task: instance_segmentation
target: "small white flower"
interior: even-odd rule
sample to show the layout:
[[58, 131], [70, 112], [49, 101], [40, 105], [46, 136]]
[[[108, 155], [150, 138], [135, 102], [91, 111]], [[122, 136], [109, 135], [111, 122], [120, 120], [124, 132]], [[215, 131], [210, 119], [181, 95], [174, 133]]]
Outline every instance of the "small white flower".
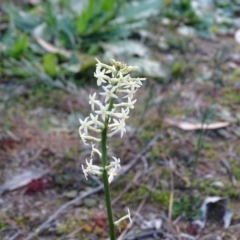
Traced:
[[120, 168], [119, 169], [121, 168], [120, 162], [120, 158], [113, 157], [111, 157], [115, 160], [110, 162], [110, 166], [111, 166], [116, 169]]
[[83, 165], [82, 166], [82, 170], [87, 181], [89, 179], [87, 178], [88, 176], [87, 172]]
[[118, 81], [118, 87], [124, 86], [128, 84], [129, 80], [130, 79], [131, 79], [130, 75], [129, 74], [125, 76], [123, 76], [122, 72], [119, 72]]
[[85, 133], [81, 133], [81, 131], [79, 127], [79, 132], [81, 140], [82, 140], [85, 145], [88, 145], [86, 142], [85, 136], [87, 135]]
[[134, 108], [134, 104], [135, 104], [137, 100], [136, 99], [132, 101], [130, 97], [128, 97], [128, 102], [118, 103], [120, 104], [114, 104], [114, 107], [125, 107], [133, 109]]
[[111, 168], [107, 170], [109, 176], [108, 179], [109, 183], [111, 183], [113, 181], [114, 177], [118, 175], [117, 170], [118, 169], [112, 168]]
[[115, 119], [113, 119], [114, 123], [110, 124], [109, 123], [109, 128], [113, 129], [114, 131], [116, 128], [117, 127], [120, 125], [121, 125], [120, 119], [119, 121]]
[[103, 79], [109, 78], [109, 77], [105, 75], [105, 69], [102, 70], [104, 71], [99, 70], [101, 69], [97, 67], [96, 70], [95, 74], [94, 72], [94, 77], [98, 78], [97, 79], [97, 84], [99, 87], [102, 83], [106, 83], [106, 80]]
[[145, 81], [147, 79], [145, 78], [131, 78], [132, 81], [135, 81], [138, 85], [142, 86], [142, 81]]
[[90, 122], [96, 125], [94, 125], [94, 128], [97, 128], [97, 125], [101, 127], [101, 128], [104, 127], [104, 124], [98, 120], [98, 116], [100, 115], [96, 115], [95, 118], [93, 114], [90, 114], [91, 120]]
[[90, 117], [85, 118], [85, 119], [83, 122], [80, 118], [79, 120], [81, 125], [79, 129], [80, 132], [83, 128], [85, 134], [88, 134], [88, 129], [91, 124], [90, 120], [89, 122], [88, 119]]
[[94, 148], [95, 144], [92, 143], [92, 149], [91, 154], [91, 158], [93, 158], [95, 152], [96, 153], [99, 155], [100, 158], [102, 155], [98, 149]]
[[90, 104], [93, 111], [94, 111], [94, 108], [95, 104], [99, 104], [99, 101], [97, 100], [95, 100], [96, 95], [96, 91], [92, 96], [90, 94], [89, 97], [89, 104]]
[[134, 108], [134, 104], [135, 104], [137, 100], [136, 99], [132, 101], [130, 97], [128, 97], [128, 103], [126, 105], [127, 107], [133, 109]]
[[82, 164], [82, 169], [87, 180], [88, 173], [90, 173], [94, 175], [101, 175], [102, 173], [102, 167], [96, 166], [98, 165], [93, 165], [92, 162], [94, 160], [90, 159], [89, 163], [86, 158], [86, 163], [87, 167], [85, 169], [83, 165]]
[[128, 96], [131, 100], [132, 99], [134, 95], [137, 90], [133, 91], [132, 91], [128, 89], [121, 89], [119, 90], [118, 88], [117, 92], [123, 93], [127, 93], [128, 94], [123, 97], [124, 98], [128, 98]]
[[129, 108], [126, 108], [125, 111], [123, 107], [121, 110], [121, 113], [115, 113], [115, 117], [116, 116], [119, 118], [124, 119], [124, 120], [129, 118], [128, 113], [129, 115]]
[[109, 125], [110, 129], [111, 127], [112, 132], [109, 134], [107, 135], [111, 137], [112, 136], [118, 132], [120, 131], [121, 133], [121, 138], [126, 131], [125, 127], [125, 123], [124, 119], [120, 119], [118, 122], [116, 119], [113, 119], [115, 123]]
[[128, 98], [132, 99], [134, 95], [137, 90], [133, 91], [132, 91], [128, 89], [126, 91], [127, 95], [122, 98]]
[[106, 96], [105, 101], [106, 102], [111, 98], [118, 98], [118, 96], [113, 92], [115, 92], [117, 87], [113, 87], [110, 91], [108, 88], [110, 86], [106, 87], [103, 86], [103, 88], [105, 92], [99, 94], [102, 95]]
[[95, 113], [100, 114], [103, 120], [105, 120], [106, 115], [112, 115], [112, 112], [110, 111], [108, 111], [109, 105], [110, 104], [108, 104], [104, 106], [101, 104], [100, 105], [100, 110], [96, 111], [95, 112]]
[[134, 90], [140, 87], [140, 85], [133, 81], [129, 82], [126, 86], [125, 84], [124, 88], [131, 88], [131, 91], [134, 92], [136, 91]]
[[118, 220], [113, 223], [117, 226], [119, 226], [120, 222], [121, 222], [126, 219], [128, 218], [131, 223], [132, 221], [131, 216], [129, 208], [128, 209], [128, 214], [124, 216]]
[[88, 135], [88, 130], [91, 130], [95, 132], [100, 133], [101, 131], [102, 130], [93, 127], [90, 125], [94, 122], [90, 121], [87, 122], [87, 119], [83, 120], [85, 121], [80, 120], [80, 121], [82, 124], [79, 128], [79, 132], [81, 136], [82, 132], [81, 134], [83, 128], [85, 136], [87, 133]]

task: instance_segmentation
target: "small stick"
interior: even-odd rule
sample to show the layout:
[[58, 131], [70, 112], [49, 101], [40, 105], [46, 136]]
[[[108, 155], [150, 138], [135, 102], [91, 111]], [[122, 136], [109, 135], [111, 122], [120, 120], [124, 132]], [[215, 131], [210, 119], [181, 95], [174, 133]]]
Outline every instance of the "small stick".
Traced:
[[9, 240], [13, 240], [17, 239], [21, 234], [22, 236], [22, 230], [21, 232], [20, 230], [16, 232]]
[[237, 181], [234, 175], [231, 167], [227, 160], [223, 159], [220, 161], [224, 168], [225, 167], [226, 169], [230, 179], [233, 186], [236, 187], [237, 183]]

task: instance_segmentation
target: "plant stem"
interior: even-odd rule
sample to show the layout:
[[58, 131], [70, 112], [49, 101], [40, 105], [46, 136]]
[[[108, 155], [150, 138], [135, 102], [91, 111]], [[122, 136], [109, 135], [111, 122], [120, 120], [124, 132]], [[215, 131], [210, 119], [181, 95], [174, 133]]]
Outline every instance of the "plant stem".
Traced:
[[111, 201], [110, 191], [107, 172], [105, 169], [103, 172], [104, 189], [105, 193], [105, 197], [107, 210], [109, 226], [110, 238], [111, 240], [115, 240], [116, 239], [115, 230], [115, 226], [113, 218], [113, 214], [112, 210]]
[[[109, 118], [107, 116], [105, 120], [104, 128], [102, 131], [101, 141], [102, 153], [102, 161], [103, 173], [102, 177], [103, 177], [104, 188], [106, 205], [108, 217], [109, 226], [110, 238], [112, 240], [116, 240], [115, 229], [115, 224], [114, 224], [112, 208], [111, 201], [110, 189], [109, 185], [108, 176], [106, 168], [107, 164], [107, 134]], [[111, 100], [110, 103], [109, 110], [111, 110], [113, 106], [113, 100]]]

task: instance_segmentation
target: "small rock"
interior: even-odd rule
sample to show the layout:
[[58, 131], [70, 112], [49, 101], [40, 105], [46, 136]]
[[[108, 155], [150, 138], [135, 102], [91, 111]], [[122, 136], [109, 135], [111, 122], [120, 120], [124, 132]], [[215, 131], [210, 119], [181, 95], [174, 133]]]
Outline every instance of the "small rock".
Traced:
[[76, 198], [78, 195], [78, 191], [74, 190], [70, 190], [72, 191], [68, 191], [64, 193], [64, 196], [70, 199]]
[[91, 208], [95, 206], [96, 206], [97, 202], [95, 199], [90, 198], [86, 198], [83, 202], [83, 203], [86, 207]]

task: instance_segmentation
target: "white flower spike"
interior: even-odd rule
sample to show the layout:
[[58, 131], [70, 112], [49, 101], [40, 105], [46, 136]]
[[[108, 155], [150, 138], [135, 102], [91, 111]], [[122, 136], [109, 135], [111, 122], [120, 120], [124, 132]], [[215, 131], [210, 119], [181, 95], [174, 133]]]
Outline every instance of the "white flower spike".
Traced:
[[[142, 82], [146, 78], [132, 78], [130, 73], [137, 70], [137, 66], [128, 66], [127, 64], [111, 59], [110, 61], [110, 65], [102, 63], [97, 59], [96, 70], [93, 76], [97, 78], [97, 85], [102, 87], [102, 91], [98, 94], [103, 97], [103, 99], [98, 97], [96, 92], [89, 96], [89, 103], [93, 112], [83, 120], [80, 120], [79, 134], [84, 144], [91, 142], [92, 147], [90, 161], [86, 160], [86, 164], [81, 166], [83, 173], [86, 179], [88, 179], [88, 175], [95, 175], [102, 176], [104, 181], [104, 189], [108, 188], [110, 183], [114, 180], [121, 168], [120, 159], [113, 156], [109, 163], [107, 157], [107, 137], [111, 137], [117, 133], [120, 133], [121, 138], [126, 131], [126, 121], [129, 117], [130, 109], [133, 109], [137, 99], [134, 100], [134, 96], [137, 90], [142, 86]], [[123, 220], [127, 219], [131, 222], [132, 221], [130, 212], [127, 208], [128, 213], [118, 220], [114, 222], [114, 225], [119, 226]], [[95, 152], [102, 160], [102, 166], [93, 165], [93, 159]], [[107, 201], [106, 201], [108, 211], [111, 206], [111, 200], [106, 194]], [[94, 143], [97, 143], [101, 145], [101, 152], [96, 148]], [[110, 228], [111, 236], [114, 235], [114, 228]], [[109, 220], [114, 217], [109, 214]]]
[[[125, 121], [129, 118], [130, 109], [133, 109], [137, 99], [133, 100], [134, 95], [139, 87], [142, 86], [142, 82], [146, 78], [132, 78], [130, 74], [131, 72], [136, 70], [137, 66], [128, 66], [127, 64], [111, 59], [110, 61], [110, 65], [103, 63], [97, 59], [96, 70], [93, 76], [97, 78], [97, 85], [102, 87], [102, 91], [99, 95], [105, 96], [104, 102], [99, 99], [96, 92], [89, 96], [89, 103], [93, 112], [83, 120], [80, 120], [79, 134], [84, 144], [88, 144], [88, 142], [100, 143], [102, 140], [100, 136], [98, 137], [95, 135], [102, 134], [103, 130], [107, 131], [107, 136], [111, 137], [119, 132], [122, 138], [126, 130], [126, 125]], [[121, 168], [120, 159], [113, 157], [113, 161], [106, 163], [105, 169], [107, 170], [108, 178], [109, 182], [112, 182], [117, 175], [117, 170]], [[92, 164], [92, 158], [90, 161], [86, 161], [87, 168], [82, 167], [85, 176], [87, 179], [88, 174], [95, 174], [100, 175], [102, 168]], [[91, 158], [93, 157], [96, 152], [101, 159], [102, 153], [92, 143]], [[124, 99], [127, 98], [127, 101]]]

